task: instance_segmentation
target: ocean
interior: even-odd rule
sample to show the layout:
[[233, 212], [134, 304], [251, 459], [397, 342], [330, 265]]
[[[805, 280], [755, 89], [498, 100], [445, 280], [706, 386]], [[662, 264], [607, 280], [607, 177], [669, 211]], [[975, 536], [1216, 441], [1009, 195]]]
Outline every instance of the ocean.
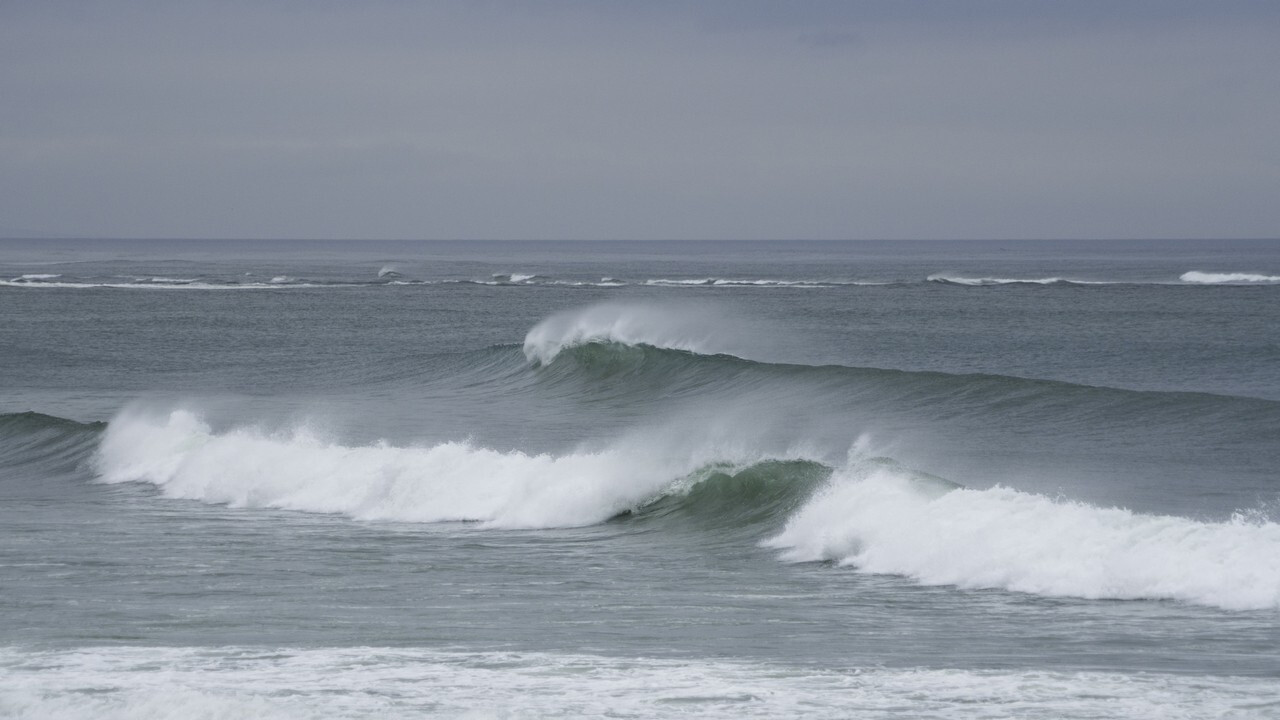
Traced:
[[0, 718], [395, 718], [440, 717], [941, 718], [1280, 717], [1280, 243], [1272, 241], [638, 242], [428, 242], [0, 240]]

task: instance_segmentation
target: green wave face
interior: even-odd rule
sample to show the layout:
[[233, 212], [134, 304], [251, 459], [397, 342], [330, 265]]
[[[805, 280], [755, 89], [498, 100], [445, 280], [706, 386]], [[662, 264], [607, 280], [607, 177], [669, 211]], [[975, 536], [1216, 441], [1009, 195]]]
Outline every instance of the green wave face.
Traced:
[[0, 467], [19, 468], [37, 465], [56, 471], [73, 469], [91, 455], [99, 437], [108, 424], [104, 422], [85, 423], [35, 412], [0, 414]]
[[815, 490], [831, 476], [833, 469], [817, 462], [805, 460], [768, 460], [744, 467], [722, 464], [708, 465], [673, 483], [657, 498], [641, 505], [618, 518], [636, 523], [681, 524], [706, 529], [763, 531], [780, 525], [790, 513], [809, 499]]

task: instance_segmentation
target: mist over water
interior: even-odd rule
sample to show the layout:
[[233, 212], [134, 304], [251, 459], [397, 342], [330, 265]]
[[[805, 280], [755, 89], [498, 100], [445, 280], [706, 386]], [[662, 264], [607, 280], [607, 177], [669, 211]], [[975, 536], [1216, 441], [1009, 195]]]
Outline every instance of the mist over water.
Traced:
[[1280, 638], [1280, 356], [1280, 256], [1271, 245], [1121, 244], [781, 244], [283, 245], [200, 249], [156, 243], [49, 248], [0, 244], [0, 299], [8, 315], [0, 356], [9, 383], [0, 414], [0, 609], [6, 621], [0, 713], [20, 717], [224, 716], [363, 717], [508, 711], [521, 701], [529, 714], [738, 717], [967, 713], [994, 702], [1016, 717], [1085, 717], [1171, 706], [1186, 718], [1271, 712]]

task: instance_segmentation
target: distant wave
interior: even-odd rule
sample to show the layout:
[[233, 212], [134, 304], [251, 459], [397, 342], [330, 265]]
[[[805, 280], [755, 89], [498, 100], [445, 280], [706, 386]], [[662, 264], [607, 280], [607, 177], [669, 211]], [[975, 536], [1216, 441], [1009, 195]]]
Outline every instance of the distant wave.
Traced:
[[929, 585], [953, 585], [963, 588], [994, 588], [1040, 595], [1103, 599], [1167, 599], [1237, 610], [1280, 608], [1280, 524], [1239, 518], [1217, 523], [1167, 516], [1147, 515], [1035, 495], [999, 486], [987, 490], [926, 488], [895, 469], [854, 464], [834, 474], [831, 485], [788, 520], [785, 530], [765, 543], [783, 551], [783, 558], [792, 561], [832, 560], [868, 573], [902, 575]]
[[728, 320], [709, 309], [675, 305], [628, 303], [606, 303], [553, 315], [535, 325], [526, 335], [523, 345], [525, 355], [531, 361], [543, 364], [549, 363], [564, 349], [589, 343], [612, 342], [628, 345], [646, 345], [657, 348], [681, 350], [702, 354], [733, 353], [739, 346], [739, 333]]
[[1221, 273], [1194, 271], [1190, 271], [1183, 274], [1180, 278], [1183, 282], [1197, 284], [1265, 284], [1280, 283], [1280, 275], [1268, 275], [1253, 273], [1234, 272], [1230, 273]]
[[305, 648], [112, 646], [68, 649], [0, 648], [0, 706], [20, 717], [77, 720], [264, 718], [400, 719], [430, 717], [624, 717], [639, 720], [678, 717], [755, 719], [789, 717], [824, 718], [945, 717], [959, 720], [1011, 716], [1038, 718], [1162, 717], [1216, 718], [1263, 714], [1280, 700], [1274, 678], [1084, 671], [857, 668], [689, 658], [611, 657], [603, 654], [494, 651], [475, 652], [398, 647], [309, 647]]
[[1192, 284], [1223, 285], [1280, 284], [1280, 276], [1251, 273], [1212, 273], [1197, 271], [1191, 271], [1182, 274], [1177, 280], [1090, 280], [1073, 279], [1055, 276], [1032, 278], [1020, 278], [977, 276], [964, 276], [941, 273], [932, 274], [926, 278], [928, 282], [966, 286], [989, 286], [1025, 284], [1030, 285], [1070, 285], [1093, 286], [1122, 285], [1169, 285]]
[[367, 284], [341, 282], [327, 283], [303, 281], [286, 276], [276, 276], [267, 282], [216, 282], [202, 281], [197, 278], [178, 278], [156, 277], [136, 278], [124, 281], [76, 280], [55, 280], [62, 275], [52, 275], [40, 277], [25, 276], [11, 280], [0, 280], [0, 287], [14, 287], [56, 289], [97, 289], [101, 288], [155, 290], [230, 290], [335, 287], [352, 287]]
[[19, 277], [15, 278], [11, 281], [16, 283], [23, 282], [40, 281], [49, 280], [61, 277], [63, 276], [60, 274], [33, 273], [29, 274], [24, 274]]
[[522, 287], [539, 286], [600, 287], [618, 287], [628, 284], [624, 281], [609, 277], [604, 277], [599, 281], [581, 281], [550, 278], [533, 274], [513, 273], [515, 274], [494, 274], [488, 280], [472, 279], [466, 279], [435, 281], [441, 284], [481, 285], [498, 287], [505, 286], [518, 286]]
[[643, 283], [648, 286], [667, 287], [719, 287], [723, 288], [744, 287], [774, 287], [817, 288], [862, 285], [879, 285], [888, 283], [861, 281], [826, 280], [745, 279], [721, 278], [708, 277], [691, 279], [670, 279], [666, 278], [648, 279]]
[[504, 274], [500, 273], [496, 273], [491, 276], [494, 281], [501, 283], [521, 284], [526, 283], [535, 279], [541, 279], [537, 274], [511, 273]]
[[929, 283], [970, 287], [1017, 285], [1063, 286], [1162, 285], [1280, 285], [1280, 276], [1245, 272], [1218, 273], [1191, 271], [1182, 274], [1178, 279], [1160, 280], [1085, 280], [1058, 276], [1026, 277], [969, 276], [940, 273], [929, 274], [923, 282], [822, 279], [736, 278], [705, 277], [701, 278], [653, 278], [642, 280], [628, 280], [606, 275], [595, 281], [550, 277], [529, 273], [496, 273], [487, 278], [433, 279], [407, 279], [390, 265], [378, 270], [376, 281], [357, 278], [320, 280], [299, 278], [285, 274], [274, 275], [265, 280], [226, 280], [195, 277], [139, 277], [123, 279], [74, 278], [52, 273], [30, 273], [0, 281], [0, 287], [81, 289], [88, 288], [222, 290], [229, 289], [348, 287], [423, 285], [474, 285], [498, 287], [543, 287], [620, 288], [631, 284], [653, 288], [786, 289], [831, 289], [847, 287], [918, 285]]
[[929, 275], [926, 280], [930, 282], [971, 286], [1022, 284], [1046, 285], [1061, 284], [1095, 285], [1122, 284], [1117, 282], [1097, 281], [1071, 280], [1060, 277], [1022, 278], [980, 277], [969, 277], [937, 273]]

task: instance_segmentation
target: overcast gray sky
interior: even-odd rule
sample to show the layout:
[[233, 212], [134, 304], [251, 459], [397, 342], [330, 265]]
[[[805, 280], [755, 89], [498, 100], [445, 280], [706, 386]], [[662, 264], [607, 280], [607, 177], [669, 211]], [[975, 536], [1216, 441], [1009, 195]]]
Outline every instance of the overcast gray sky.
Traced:
[[81, 2], [0, 0], [0, 233], [125, 237], [460, 238], [847, 238], [1280, 237], [1280, 2], [954, 2], [750, 2], [420, 2], [381, 0]]

